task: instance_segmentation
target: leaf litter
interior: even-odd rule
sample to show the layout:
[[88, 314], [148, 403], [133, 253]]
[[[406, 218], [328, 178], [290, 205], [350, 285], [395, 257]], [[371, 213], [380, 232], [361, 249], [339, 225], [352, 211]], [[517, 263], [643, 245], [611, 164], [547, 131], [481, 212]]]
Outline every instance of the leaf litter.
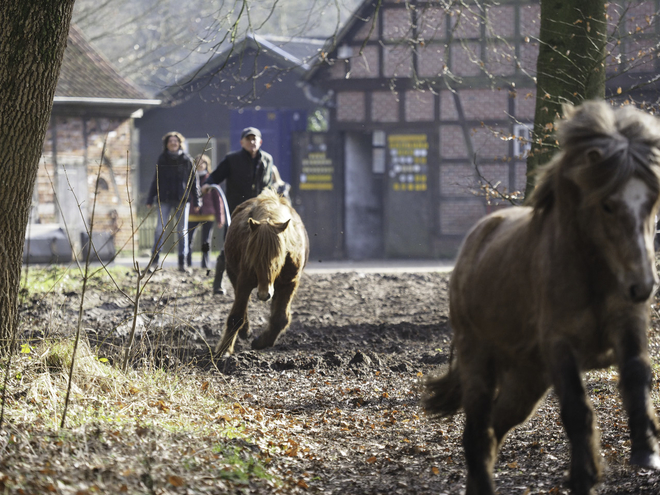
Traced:
[[[64, 431], [55, 427], [62, 408], [62, 384], [66, 376], [45, 350], [69, 337], [78, 303], [70, 291], [36, 296], [22, 304], [22, 344], [29, 344], [34, 351], [19, 355], [12, 368], [5, 424], [0, 437], [0, 488], [7, 493], [275, 493], [382, 494], [461, 493], [465, 487], [465, 466], [461, 443], [463, 415], [444, 420], [428, 419], [419, 408], [419, 381], [448, 363], [451, 337], [448, 321], [447, 273], [372, 274], [368, 273], [305, 274], [294, 302], [292, 325], [271, 350], [252, 352], [248, 341], [238, 341], [235, 356], [209, 359], [232, 303], [232, 289], [225, 298], [211, 295], [211, 281], [197, 268], [192, 277], [166, 271], [157, 273], [142, 302], [141, 331], [129, 374], [116, 371], [131, 307], [104, 286], [92, 287], [84, 323], [89, 344], [85, 349], [87, 363], [103, 360], [100, 368], [78, 372], [71, 416]], [[504, 444], [494, 469], [498, 493], [527, 494], [565, 494], [569, 450], [559, 417], [556, 396], [551, 392], [528, 421], [512, 431]], [[626, 417], [618, 392], [615, 370], [588, 373], [586, 381], [598, 420], [604, 475], [597, 494], [655, 494], [660, 492], [660, 474], [628, 467], [629, 443]], [[255, 335], [264, 329], [269, 313], [267, 304], [250, 302], [249, 319]], [[658, 367], [658, 315], [654, 308], [649, 338], [655, 374]], [[658, 376], [653, 385], [653, 403], [658, 404]], [[36, 351], [47, 354], [37, 361]]]

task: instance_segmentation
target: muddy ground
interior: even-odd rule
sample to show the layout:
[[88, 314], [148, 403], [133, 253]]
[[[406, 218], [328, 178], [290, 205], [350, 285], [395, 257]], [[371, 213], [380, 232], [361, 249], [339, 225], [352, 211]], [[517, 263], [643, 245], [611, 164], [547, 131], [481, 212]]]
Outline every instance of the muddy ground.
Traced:
[[[247, 341], [238, 341], [235, 356], [211, 361], [209, 350], [216, 344], [234, 296], [230, 287], [226, 296], [211, 295], [211, 279], [199, 268], [190, 276], [169, 269], [156, 274], [142, 301], [143, 316], [138, 325], [136, 367], [142, 358], [167, 367], [193, 366], [205, 371], [214, 385], [224, 390], [226, 399], [248, 409], [267, 412], [265, 421], [278, 427], [291, 448], [271, 460], [288, 484], [283, 492], [342, 494], [391, 494], [460, 493], [464, 490], [465, 468], [461, 444], [463, 415], [447, 420], [428, 419], [419, 409], [419, 381], [448, 362], [451, 334], [448, 322], [448, 273], [363, 273], [305, 274], [293, 305], [293, 323], [272, 349], [252, 352]], [[535, 416], [510, 434], [494, 467], [499, 494], [568, 493], [565, 482], [569, 458], [568, 446], [560, 423], [555, 396], [551, 393], [543, 402]], [[614, 372], [590, 373], [588, 382], [601, 430], [602, 455], [606, 468], [598, 494], [660, 494], [660, 474], [627, 467], [629, 448], [625, 415], [622, 411]], [[102, 343], [104, 356], [115, 360], [129, 330], [131, 307], [116, 291], [92, 289], [86, 297], [84, 325], [93, 345]], [[72, 292], [26, 302], [21, 308], [31, 336], [41, 338], [65, 328], [77, 312], [78, 297]], [[249, 319], [256, 334], [265, 327], [269, 306], [252, 300]], [[654, 327], [650, 330], [653, 359], [658, 362], [658, 327], [654, 312]], [[247, 492], [268, 493], [269, 487], [257, 484], [244, 488]], [[656, 378], [653, 397], [658, 405], [658, 383]]]

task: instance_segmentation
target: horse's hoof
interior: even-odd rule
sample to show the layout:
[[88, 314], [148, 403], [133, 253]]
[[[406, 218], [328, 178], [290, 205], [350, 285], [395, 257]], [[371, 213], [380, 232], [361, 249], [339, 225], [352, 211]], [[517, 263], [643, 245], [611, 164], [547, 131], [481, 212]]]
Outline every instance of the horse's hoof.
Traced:
[[259, 350], [267, 348], [272, 346], [272, 343], [267, 342], [266, 339], [261, 338], [263, 337], [258, 337], [253, 340], [251, 346], [252, 350]]
[[658, 453], [650, 451], [640, 451], [632, 453], [630, 460], [630, 465], [648, 469], [660, 470], [660, 456]]
[[213, 291], [213, 295], [225, 295], [226, 293], [225, 289], [223, 288], [218, 288], [220, 289], [216, 289]]

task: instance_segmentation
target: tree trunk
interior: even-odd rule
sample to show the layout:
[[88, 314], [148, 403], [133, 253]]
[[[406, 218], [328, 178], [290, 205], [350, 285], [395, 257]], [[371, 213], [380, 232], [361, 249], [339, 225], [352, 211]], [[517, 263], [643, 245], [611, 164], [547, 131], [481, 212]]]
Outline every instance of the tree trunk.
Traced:
[[527, 198], [534, 188], [534, 177], [537, 167], [549, 161], [556, 150], [553, 122], [562, 115], [561, 105], [565, 103], [578, 104], [584, 100], [605, 98], [605, 53], [607, 28], [605, 0], [541, 0], [540, 48], [537, 63], [537, 90], [532, 149], [527, 161], [527, 185], [525, 193]]
[[0, 169], [0, 275], [0, 351], [6, 351], [17, 321], [17, 304], [25, 234], [34, 185], [68, 34], [74, 0], [1, 0], [0, 5], [0, 112], [0, 146], [3, 158]]

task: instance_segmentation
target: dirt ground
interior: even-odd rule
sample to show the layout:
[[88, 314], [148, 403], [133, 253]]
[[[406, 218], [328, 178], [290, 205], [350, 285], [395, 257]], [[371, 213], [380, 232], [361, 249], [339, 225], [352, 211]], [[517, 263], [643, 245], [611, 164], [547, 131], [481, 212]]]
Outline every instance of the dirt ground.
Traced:
[[[216, 344], [234, 296], [230, 287], [226, 296], [211, 295], [211, 279], [199, 268], [191, 276], [169, 270], [157, 273], [143, 301], [137, 344], [145, 359], [154, 359], [162, 366], [194, 366], [208, 373], [214, 385], [226, 391], [227, 400], [240, 403], [241, 407], [268, 410], [268, 421], [280, 427], [292, 448], [272, 461], [290, 484], [284, 492], [339, 494], [459, 494], [465, 489], [465, 467], [461, 444], [463, 418], [460, 414], [449, 420], [428, 419], [419, 408], [419, 381], [448, 362], [451, 334], [448, 322], [448, 273], [349, 273], [305, 274], [293, 305], [293, 323], [272, 349], [252, 352], [247, 341], [238, 341], [235, 355], [211, 362], [209, 350]], [[534, 416], [508, 436], [494, 469], [499, 494], [568, 493], [565, 483], [570, 451], [558, 415], [556, 398], [550, 393]], [[660, 494], [660, 473], [629, 468], [626, 461], [629, 453], [626, 418], [618, 395], [615, 372], [590, 373], [587, 381], [600, 426], [604, 475], [597, 494]], [[131, 306], [116, 293], [91, 289], [86, 306], [85, 327], [92, 343], [103, 342], [110, 360], [113, 356], [112, 346], [122, 344], [128, 332]], [[58, 300], [26, 302], [22, 310], [34, 338], [57, 332], [77, 313], [78, 298], [66, 293], [51, 296]], [[257, 335], [265, 326], [269, 306], [254, 299], [250, 306], [250, 323]], [[650, 331], [653, 360], [658, 362], [658, 323], [654, 309], [654, 326]], [[269, 493], [268, 487], [254, 485], [244, 490], [251, 493]], [[656, 376], [653, 399], [658, 403], [658, 384]]]

